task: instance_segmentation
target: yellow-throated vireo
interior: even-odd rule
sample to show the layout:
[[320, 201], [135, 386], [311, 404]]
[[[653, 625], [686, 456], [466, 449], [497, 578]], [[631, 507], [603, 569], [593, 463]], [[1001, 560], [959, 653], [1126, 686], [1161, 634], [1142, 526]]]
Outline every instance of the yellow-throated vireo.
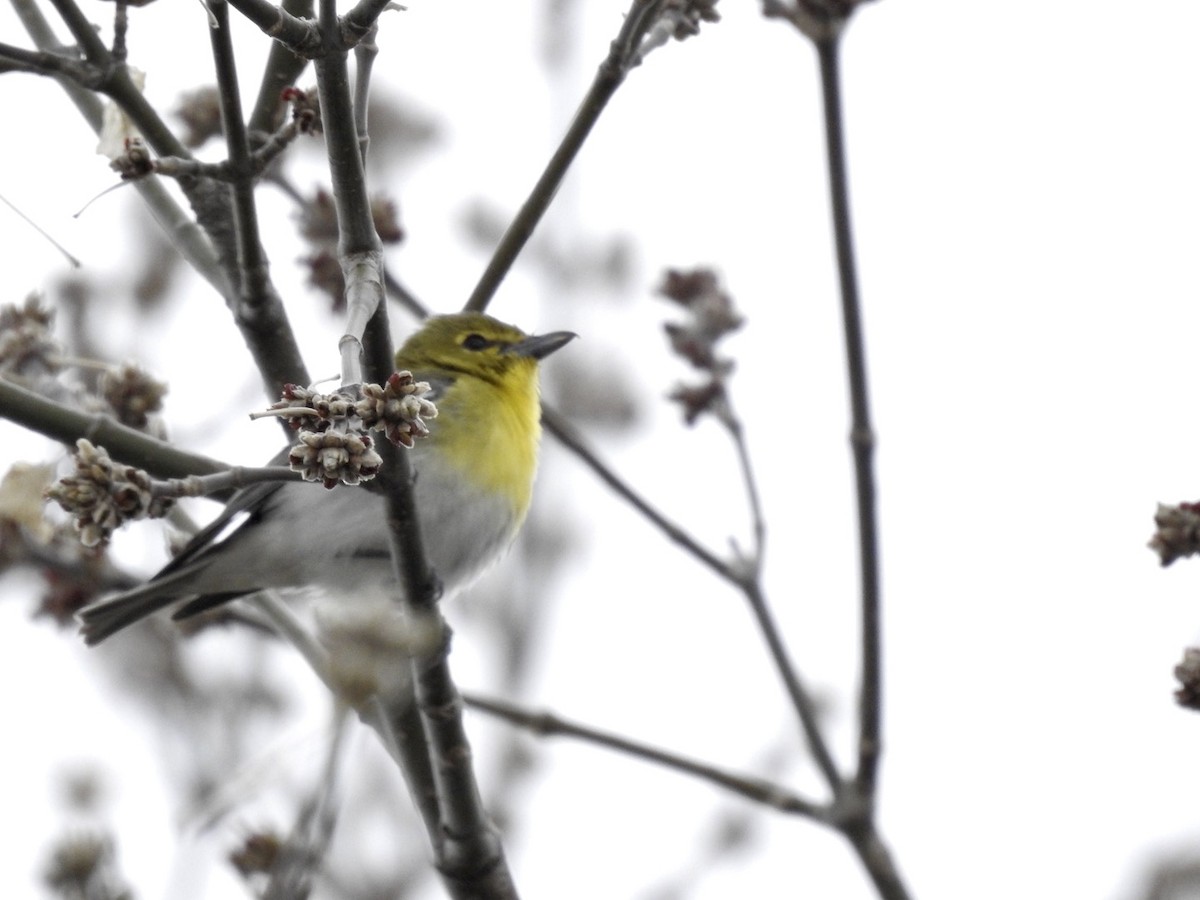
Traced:
[[[478, 312], [433, 317], [396, 352], [396, 366], [431, 384], [438, 411], [427, 436], [417, 441], [411, 452], [415, 497], [428, 557], [448, 592], [470, 582], [512, 542], [530, 505], [540, 434], [538, 363], [576, 336], [568, 331], [532, 336]], [[249, 487], [236, 494], [216, 521], [196, 535], [182, 552], [146, 584], [86, 607], [78, 615], [86, 641], [92, 644], [179, 600], [191, 600], [174, 614], [179, 619], [264, 588], [318, 585], [342, 594], [374, 588], [396, 591], [385, 521], [385, 499], [375, 493], [350, 486], [328, 491], [300, 482], [273, 482]], [[230, 532], [235, 515], [247, 513], [245, 521]]]

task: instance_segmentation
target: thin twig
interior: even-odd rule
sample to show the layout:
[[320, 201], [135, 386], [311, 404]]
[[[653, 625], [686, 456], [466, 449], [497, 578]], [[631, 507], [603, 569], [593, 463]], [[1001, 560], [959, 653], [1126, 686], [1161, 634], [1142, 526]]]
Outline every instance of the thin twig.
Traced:
[[787, 691], [800, 718], [805, 738], [823, 775], [835, 794], [840, 793], [842, 781], [821, 730], [815, 702], [803, 684], [786, 648], [757, 579], [757, 573], [740, 571], [718, 558], [647, 502], [596, 456], [577, 433], [561, 417], [543, 406], [543, 422], [547, 430], [572, 451], [618, 494], [675, 542], [718, 575], [738, 587], [747, 598]]
[[[274, 131], [281, 122], [281, 94], [284, 89], [294, 84], [308, 64], [307, 59], [294, 53], [281, 42], [272, 41], [254, 106], [248, 120], [248, 128], [253, 146], [264, 135]], [[313, 15], [313, 0], [284, 0], [282, 7], [284, 13], [300, 19], [311, 19]]]
[[335, 697], [339, 692], [331, 672], [331, 663], [328, 651], [316, 641], [293, 612], [291, 607], [281, 599], [275, 590], [261, 590], [248, 597], [244, 601], [254, 606], [267, 620], [301, 655], [314, 673], [330, 690]]
[[475, 311], [485, 310], [497, 289], [552, 201], [567, 171], [611, 98], [636, 60], [637, 45], [658, 16], [664, 0], [633, 0], [617, 38], [611, 44], [609, 54], [601, 64], [565, 135], [524, 203], [505, 232], [464, 308]]
[[356, 71], [354, 98], [354, 113], [360, 149], [364, 163], [368, 156], [370, 139], [369, 134], [368, 119], [371, 78], [374, 63], [378, 56], [379, 49], [376, 41], [377, 27], [374, 23], [366, 31], [361, 40], [356, 43], [354, 51], [355, 55]]
[[70, 0], [50, 0], [53, 6], [88, 60], [94, 63], [106, 66], [111, 65], [111, 57], [107, 47], [100, 38], [96, 30], [77, 4]]
[[208, 0], [208, 7], [216, 24], [209, 31], [217, 83], [222, 124], [231, 176], [231, 203], [238, 250], [238, 270], [241, 280], [238, 289], [240, 315], [244, 304], [255, 304], [255, 298], [270, 284], [265, 278], [266, 262], [261, 243], [256, 205], [254, 198], [254, 172], [250, 156], [250, 148], [242, 112], [240, 90], [229, 18], [229, 9], [226, 0]]
[[629, 503], [672, 541], [694, 556], [716, 574], [738, 587], [743, 586], [741, 576], [730, 565], [703, 546], [685, 530], [656, 509], [596, 455], [583, 438], [565, 419], [543, 404], [542, 419], [545, 429], [570, 450], [619, 496]]
[[831, 200], [843, 314], [852, 415], [850, 439], [854, 460], [859, 538], [862, 624], [862, 678], [856, 786], [867, 799], [874, 796], [881, 745], [882, 687], [880, 588], [876, 492], [872, 462], [875, 440], [870, 418], [866, 357], [851, 226], [838, 66], [839, 40], [835, 38], [817, 43], [823, 94]]
[[237, 302], [232, 311], [236, 322], [243, 331], [254, 333], [270, 347], [270, 353], [259, 358], [265, 391], [273, 395], [284, 382], [307, 384], [309, 377], [279, 295], [269, 275], [268, 261], [262, 246], [254, 191], [257, 172], [243, 115], [227, 3], [223, 0], [211, 0], [208, 7], [216, 23], [209, 31], [217, 79], [223, 131], [225, 136], [231, 181], [229, 195], [237, 254]]
[[747, 799], [785, 813], [793, 814], [823, 822], [828, 821], [829, 808], [805, 799], [781, 786], [752, 776], [737, 774], [616, 734], [568, 720], [548, 712], [532, 712], [502, 700], [468, 693], [462, 697], [468, 707], [497, 717], [524, 728], [539, 736], [567, 736], [604, 747], [690, 775], [719, 786]]
[[748, 579], [743, 585], [743, 590], [758, 623], [760, 632], [766, 640], [769, 652], [790, 699], [800, 718], [805, 739], [823, 776], [837, 799], [842, 793], [843, 780], [838, 770], [821, 727], [817, 706], [810, 693], [804, 686], [784, 643], [776, 621], [760, 585], [756, 579]]
[[[246, 178], [229, 159], [215, 162], [206, 162], [196, 159], [183, 159], [175, 157], [160, 157], [153, 160], [153, 174], [176, 179], [204, 178], [235, 185], [242, 183]], [[254, 182], [303, 132], [300, 122], [294, 120], [285, 123], [270, 135], [259, 135], [257, 148], [248, 156], [248, 170]]]
[[385, 284], [389, 297], [394, 299], [407, 310], [419, 319], [424, 319], [432, 314], [422, 301], [388, 271], [385, 270]]
[[152, 496], [170, 498], [212, 496], [227, 494], [250, 485], [272, 482], [301, 480], [300, 474], [285, 466], [244, 467], [234, 466], [220, 472], [207, 475], [192, 475], [177, 479], [156, 480], [151, 483]]
[[727, 408], [721, 420], [730, 434], [734, 444], [750, 509], [754, 546], [751, 557], [756, 579], [761, 573], [765, 548], [766, 524], [759, 491], [745, 436], [745, 430], [741, 420], [726, 403]]
[[48, 232], [5, 197], [0, 194], [0, 202], [55, 248], [73, 268], [80, 268], [82, 264], [79, 259], [72, 254]]
[[876, 494], [872, 461], [875, 439], [870, 420], [866, 357], [853, 246], [839, 72], [840, 37], [855, 3], [805, 5], [798, 1], [793, 21], [815, 44], [820, 66], [831, 202], [842, 307], [852, 419], [850, 438], [854, 463], [859, 538], [862, 628], [862, 676], [857, 768], [852, 779], [843, 784], [838, 799], [844, 813], [838, 827], [853, 846], [883, 900], [907, 900], [909, 894], [889, 850], [877, 830], [874, 813], [881, 742], [882, 703], [881, 612]]
[[127, 55], [128, 9], [127, 0], [116, 0], [114, 7], [114, 15], [113, 36], [111, 50], [114, 60], [122, 64], [127, 61]]

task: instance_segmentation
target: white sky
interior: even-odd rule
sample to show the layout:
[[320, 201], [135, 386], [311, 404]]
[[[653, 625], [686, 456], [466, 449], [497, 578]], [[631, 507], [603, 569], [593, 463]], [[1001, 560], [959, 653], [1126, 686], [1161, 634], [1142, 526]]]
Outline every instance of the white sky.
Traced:
[[[1200, 568], [1183, 562], [1163, 573], [1146, 547], [1155, 502], [1197, 497], [1195, 362], [1200, 319], [1198, 98], [1200, 10], [1193, 2], [1007, 4], [884, 0], [861, 9], [845, 40], [844, 66], [851, 176], [877, 431], [887, 633], [886, 743], [880, 825], [917, 898], [1128, 897], [1149, 855], [1195, 845], [1200, 829], [1193, 785], [1200, 718], [1173, 706], [1171, 669], [1197, 632]], [[541, 296], [527, 273], [514, 272], [492, 310], [531, 329], [575, 328], [585, 338], [569, 351], [605, 358], [639, 384], [647, 410], [642, 431], [601, 446], [640, 487], [718, 550], [747, 532], [731, 456], [714, 427], [682, 432], [660, 398], [683, 370], [664, 359], [657, 323], [672, 312], [649, 294], [663, 267], [715, 263], [749, 320], [730, 346], [740, 362], [733, 390], [747, 422], [770, 521], [767, 584], [801, 669], [831, 704], [843, 760], [853, 714], [855, 572], [846, 407], [813, 54], [798, 35], [726, 0], [723, 23], [653, 55], [616, 96], [560, 200], [580, 221], [571, 237], [627, 235], [639, 262], [632, 301], [593, 308]], [[589, 540], [575, 577], [560, 586], [550, 648], [529, 702], [743, 770], [796, 732], [746, 613], [737, 599], [606, 494], [577, 464], [559, 458], [539, 486], [539, 503], [573, 504], [564, 515]], [[576, 82], [546, 89], [527, 9], [481, 2], [413, 3], [385, 20], [379, 78], [442, 124], [444, 143], [392, 179], [411, 238], [388, 263], [439, 309], [460, 305], [483, 264], [454, 237], [463, 205], [478, 195], [508, 209], [522, 200], [620, 19], [621, 4], [587, 2]], [[171, 861], [137, 851], [173, 825], [157, 796], [153, 745], [121, 733], [130, 717], [97, 688], [94, 656], [28, 616], [26, 601], [0, 603], [0, 705], [10, 736], [0, 776], [0, 831], [8, 844], [0, 894], [27, 896], [45, 843], [57, 830], [53, 780], [63, 766], [105, 758], [126, 867], [144, 897], [166, 897]], [[742, 808], [706, 786], [575, 743], [556, 741], [511, 854], [525, 896], [557, 899], [584, 874], [595, 898], [634, 897], [692, 867], [713, 806]], [[6, 75], [0, 93], [12, 123], [2, 189], [119, 293], [132, 246], [123, 225], [132, 196], [102, 199], [79, 221], [69, 215], [113, 180], [54, 86]], [[872, 897], [841, 839], [803, 822], [763, 816], [764, 842], [699, 879], [689, 898]], [[236, 337], [197, 286], [179, 318], [115, 337], [121, 349], [205, 378], [173, 379], [168, 413], [177, 434], [204, 423], [248, 382]], [[204, 81], [207, 38], [198, 6], [158, 3], [144, 12], [147, 35], [170, 24], [187, 39], [134, 41], [152, 101], [172, 105], [182, 77]], [[8, 303], [62, 275], [57, 255], [1, 208]], [[336, 330], [298, 312], [312, 371], [336, 369]], [[242, 424], [218, 452], [247, 464], [269, 456], [277, 432]], [[457, 669], [468, 688], [482, 654], [461, 631]], [[285, 274], [299, 252], [287, 230], [273, 239], [275, 273]], [[3, 423], [3, 464], [35, 445]], [[228, 354], [192, 337], [211, 320]], [[18, 25], [5, 7], [0, 33], [18, 44]], [[267, 211], [284, 222], [288, 208], [268, 194]], [[262, 49], [257, 34], [239, 29], [248, 53]], [[195, 897], [229, 896], [216, 879]], [[314, 740], [321, 713], [296, 727]]]

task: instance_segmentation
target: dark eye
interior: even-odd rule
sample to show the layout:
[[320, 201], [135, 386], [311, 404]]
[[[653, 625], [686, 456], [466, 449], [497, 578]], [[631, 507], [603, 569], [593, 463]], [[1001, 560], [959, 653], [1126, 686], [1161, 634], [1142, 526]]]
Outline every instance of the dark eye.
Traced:
[[479, 351], [485, 349], [493, 343], [482, 335], [475, 333], [471, 333], [462, 340], [461, 345], [463, 348], [471, 351]]

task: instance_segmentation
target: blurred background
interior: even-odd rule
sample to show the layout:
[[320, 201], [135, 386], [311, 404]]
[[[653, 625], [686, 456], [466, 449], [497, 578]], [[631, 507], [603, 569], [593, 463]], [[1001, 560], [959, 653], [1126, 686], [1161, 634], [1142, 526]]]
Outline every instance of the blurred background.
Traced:
[[[1200, 9], [1194, 3], [1073, 0], [1037, 5], [885, 0], [860, 7], [843, 41], [845, 119], [875, 422], [885, 610], [885, 740], [878, 821], [915, 897], [1200, 898], [1194, 772], [1200, 717], [1174, 705], [1172, 669], [1199, 632], [1200, 568], [1185, 562], [1163, 571], [1147, 546], [1156, 502], [1196, 499], [1195, 347], [1200, 319], [1200, 128], [1196, 113]], [[714, 267], [746, 322], [721, 348], [736, 363], [729, 394], [744, 423], [767, 519], [765, 585], [789, 646], [819, 700], [840, 761], [849, 767], [856, 718], [858, 589], [845, 379], [815, 55], [806, 39], [753, 4], [724, 2], [698, 37], [656, 50], [623, 84], [490, 311], [531, 331], [574, 329], [583, 338], [546, 365], [545, 393], [635, 488], [719, 555], [751, 544], [751, 521], [733, 447], [713, 420], [686, 427], [667, 394], [697, 377], [670, 352], [661, 326], [681, 313], [656, 293], [667, 268]], [[0, 894], [48, 897], [41, 875], [65, 835], [113, 834], [120, 875], [138, 897], [219, 898], [245, 894], [226, 854], [260, 829], [287, 831], [325, 764], [332, 714], [326, 693], [290, 650], [244, 630], [214, 629], [182, 644], [149, 627], [92, 651], [44, 612], [48, 588], [36, 568], [17, 564], [0, 575], [0, 712], [3, 722]], [[452, 666], [463, 689], [499, 695], [824, 797], [798, 729], [743, 600], [649, 525], [548, 439], [531, 522], [509, 558], [445, 611], [457, 634]], [[620, 25], [624, 6], [611, 2], [411, 3], [382, 17], [370, 165], [371, 188], [395, 202], [405, 239], [387, 250], [388, 271], [438, 312], [462, 306], [503, 227], [529, 192]], [[278, 449], [278, 429], [246, 417], [268, 401], [221, 299], [173, 258], [129, 187], [80, 207], [116, 181], [90, 132], [53, 82], [11, 72], [0, 78], [9, 142], [0, 192], [82, 260], [78, 271], [4, 206], [6, 304], [37, 290], [57, 312], [55, 333], [75, 350], [138, 363], [169, 384], [160, 418], [173, 440], [232, 463], [259, 464]], [[568, 739], [540, 740], [470, 714], [481, 778], [524, 896], [613, 898], [874, 897], [843, 839], [812, 823], [759, 808], [692, 779]], [[338, 769], [342, 813], [322, 897], [441, 896], [402, 786], [371, 732], [350, 728]], [[265, 245], [311, 372], [334, 376], [341, 319], [311, 276], [295, 201], [324, 185], [320, 142], [302, 139], [288, 155], [282, 183], [260, 188]], [[159, 110], [181, 110], [184, 94], [212, 83], [205, 12], [198, 4], [155, 4], [131, 11], [130, 62], [147, 73], [145, 94]], [[168, 557], [160, 527], [146, 523], [116, 535], [111, 554], [124, 571], [145, 577]], [[0, 421], [0, 464], [62, 461], [61, 447]], [[246, 98], [252, 97], [267, 41], [234, 14]], [[30, 47], [8, 7], [0, 11], [4, 41]], [[92, 4], [85, 12], [109, 29], [111, 7]], [[196, 152], [215, 161], [223, 148], [213, 139]]]

